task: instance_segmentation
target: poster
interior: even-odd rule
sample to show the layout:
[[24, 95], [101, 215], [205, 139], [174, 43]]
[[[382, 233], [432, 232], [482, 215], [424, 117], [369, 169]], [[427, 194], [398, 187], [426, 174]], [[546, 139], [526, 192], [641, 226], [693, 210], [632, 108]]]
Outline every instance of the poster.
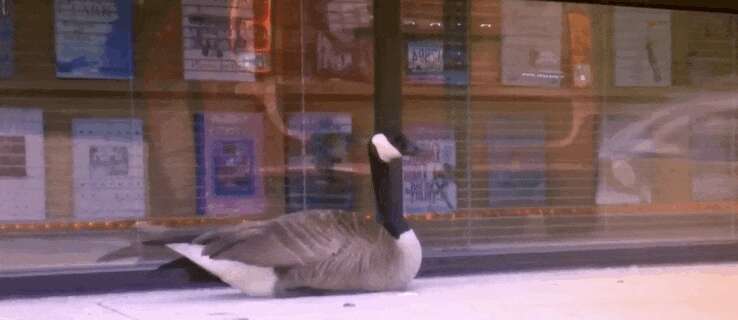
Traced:
[[407, 214], [432, 212], [437, 213], [446, 213], [455, 211], [457, 207], [457, 185], [455, 181], [456, 159], [456, 145], [453, 130], [448, 127], [437, 124], [421, 124], [408, 127], [406, 133], [410, 140], [417, 144], [421, 152], [418, 156], [403, 158], [403, 196], [404, 212]]
[[0, 107], [0, 221], [13, 221], [44, 220], [46, 212], [44, 146], [43, 125], [43, 115], [41, 109], [14, 108]]
[[617, 6], [614, 10], [614, 65], [615, 85], [619, 87], [665, 87], [671, 85], [671, 69], [672, 61], [671, 38], [671, 11], [666, 10], [624, 7]]
[[184, 78], [190, 80], [254, 81], [256, 73], [266, 72], [270, 70], [271, 38], [271, 25], [270, 18], [271, 2], [267, 0], [182, 0], [182, 11]]
[[328, 0], [319, 1], [317, 5], [309, 9], [312, 13], [311, 18], [316, 22], [310, 25], [317, 28], [315, 35], [316, 55], [316, 74], [320, 77], [345, 79], [365, 81], [371, 81], [373, 73], [373, 38], [371, 34], [372, 26], [372, 2], [368, 0]]
[[562, 25], [562, 4], [553, 2], [518, 0], [502, 0], [502, 81], [503, 85], [520, 86], [560, 87], [563, 77], [561, 61]]
[[701, 85], [708, 81], [713, 81], [735, 74], [734, 62], [735, 38], [734, 16], [729, 14], [706, 12], [690, 12], [686, 18], [688, 22], [687, 60], [688, 83], [694, 85]]
[[408, 54], [407, 59], [407, 77], [411, 82], [420, 83], [443, 83], [444, 79], [444, 58], [443, 41], [437, 40], [426, 40], [424, 41], [409, 41], [407, 50]]
[[14, 52], [15, 46], [14, 6], [14, 0], [4, 0], [0, 5], [0, 79], [5, 79], [9, 78], [14, 74], [15, 64], [15, 56]]
[[[715, 104], [712, 96], [708, 101], [698, 98], [672, 104], [611, 104], [611, 111], [602, 115], [601, 126], [601, 137], [598, 154], [600, 165], [597, 203], [603, 204], [647, 203], [670, 203], [688, 201], [695, 198], [693, 192], [693, 181], [699, 167], [708, 168], [715, 162], [698, 160], [702, 157], [720, 158], [725, 146], [714, 149], [715, 143], [730, 145], [729, 132], [723, 132], [723, 138], [707, 135], [703, 125], [715, 126], [717, 122], [710, 119], [731, 119], [735, 110], [731, 105]], [[706, 143], [703, 148], [696, 144]], [[725, 129], [730, 125], [720, 124]], [[716, 185], [703, 190], [712, 190]], [[689, 156], [695, 152], [703, 154]]]
[[351, 115], [347, 113], [313, 112], [306, 113], [293, 113], [288, 116], [288, 125], [290, 130], [300, 134], [301, 141], [296, 139], [288, 142], [288, 161], [289, 169], [287, 177], [287, 202], [288, 212], [292, 212], [309, 209], [332, 209], [353, 210], [355, 203], [354, 186], [352, 180], [353, 172], [340, 169], [349, 163], [349, 146], [351, 142], [352, 126]]
[[546, 180], [545, 115], [541, 113], [514, 113], [504, 114], [494, 114], [488, 125], [487, 137], [489, 152], [489, 207], [520, 207], [545, 205], [547, 181]]
[[260, 172], [263, 155], [263, 121], [261, 113], [213, 112], [195, 114], [195, 139], [197, 166], [196, 170], [197, 184], [197, 213], [203, 215], [232, 215], [262, 213], [265, 208], [263, 178]]
[[648, 138], [645, 134], [639, 134], [629, 135], [637, 125], [640, 119], [636, 114], [620, 113], [607, 113], [602, 115], [598, 157], [599, 169], [596, 196], [596, 203], [600, 205], [613, 204], [629, 204], [650, 203], [652, 199], [652, 189], [648, 180], [643, 176], [639, 177], [639, 169], [645, 165], [638, 155], [630, 147], [647, 144]]
[[74, 206], [75, 218], [84, 219], [133, 218], [143, 217], [145, 213], [145, 194], [146, 194], [142, 123], [141, 119], [129, 118], [85, 118], [83, 119], [74, 119], [72, 123], [73, 156]]
[[407, 42], [407, 55], [406, 78], [410, 83], [423, 84], [437, 84], [455, 86], [467, 85], [468, 81], [468, 74], [466, 66], [466, 44], [462, 41], [455, 41], [448, 39], [443, 41], [439, 40], [411, 40]]
[[62, 78], [129, 79], [133, 78], [132, 25], [132, 0], [101, 0], [97, 1], [81, 0], [55, 0], [56, 76]]
[[738, 127], [738, 116], [733, 112], [726, 113], [712, 113], [703, 118], [693, 119], [691, 126], [690, 155], [693, 162], [692, 181], [692, 191], [693, 199], [697, 201], [710, 201], [733, 200], [738, 196], [738, 181], [736, 177], [736, 131]]

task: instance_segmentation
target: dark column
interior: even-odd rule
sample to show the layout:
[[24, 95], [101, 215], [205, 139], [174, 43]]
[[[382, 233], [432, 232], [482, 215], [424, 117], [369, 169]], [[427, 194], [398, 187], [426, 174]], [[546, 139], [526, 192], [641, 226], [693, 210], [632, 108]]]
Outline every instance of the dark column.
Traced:
[[374, 88], [375, 131], [395, 133], [401, 130], [402, 77], [402, 40], [400, 32], [400, 0], [374, 0], [374, 7]]
[[[383, 132], [391, 135], [402, 131], [401, 117], [402, 113], [402, 39], [400, 31], [400, 0], [373, 0], [374, 18], [373, 32], [374, 36], [374, 116], [375, 132]], [[387, 201], [388, 208], [377, 208], [381, 210], [402, 210], [402, 170], [401, 161], [393, 161], [389, 170], [389, 182], [386, 189], [377, 191], [384, 193], [384, 197]]]

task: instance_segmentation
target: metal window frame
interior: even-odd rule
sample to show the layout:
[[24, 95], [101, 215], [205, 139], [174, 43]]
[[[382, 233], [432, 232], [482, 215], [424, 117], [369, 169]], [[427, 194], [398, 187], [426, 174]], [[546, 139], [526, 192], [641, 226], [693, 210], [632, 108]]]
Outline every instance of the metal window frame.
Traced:
[[542, 1], [577, 3], [622, 6], [629, 6], [667, 9], [709, 12], [738, 13], [738, 2], [727, 0], [710, 0], [697, 2], [693, 0], [689, 1], [679, 0], [566, 0], [562, 1], [546, 0]]

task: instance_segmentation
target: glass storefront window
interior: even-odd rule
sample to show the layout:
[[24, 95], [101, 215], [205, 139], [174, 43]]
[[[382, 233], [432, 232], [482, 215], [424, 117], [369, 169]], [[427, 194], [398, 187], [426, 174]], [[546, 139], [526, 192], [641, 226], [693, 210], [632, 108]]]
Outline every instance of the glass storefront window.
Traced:
[[[211, 228], [316, 209], [337, 209], [364, 217], [376, 210], [365, 147], [375, 125], [375, 67], [373, 6], [370, 0], [200, 0], [160, 1], [4, 0], [0, 9], [0, 253], [0, 276], [153, 267], [174, 257], [171, 252], [140, 247], [119, 251], [165, 227], [189, 235]], [[736, 129], [738, 125], [736, 75], [738, 20], [735, 14], [530, 0], [402, 0], [400, 17], [402, 82], [401, 119], [404, 132], [423, 150], [419, 157], [403, 160], [403, 199], [405, 212], [420, 237], [427, 256], [532, 252], [736, 241]]]

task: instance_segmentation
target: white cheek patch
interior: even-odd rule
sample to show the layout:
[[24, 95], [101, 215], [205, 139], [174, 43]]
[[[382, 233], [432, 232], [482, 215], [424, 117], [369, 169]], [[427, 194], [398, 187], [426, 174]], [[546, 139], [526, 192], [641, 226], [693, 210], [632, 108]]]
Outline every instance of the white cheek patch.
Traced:
[[375, 147], [379, 157], [383, 162], [388, 163], [394, 159], [403, 157], [399, 150], [392, 145], [384, 134], [377, 134], [372, 137], [371, 142]]

